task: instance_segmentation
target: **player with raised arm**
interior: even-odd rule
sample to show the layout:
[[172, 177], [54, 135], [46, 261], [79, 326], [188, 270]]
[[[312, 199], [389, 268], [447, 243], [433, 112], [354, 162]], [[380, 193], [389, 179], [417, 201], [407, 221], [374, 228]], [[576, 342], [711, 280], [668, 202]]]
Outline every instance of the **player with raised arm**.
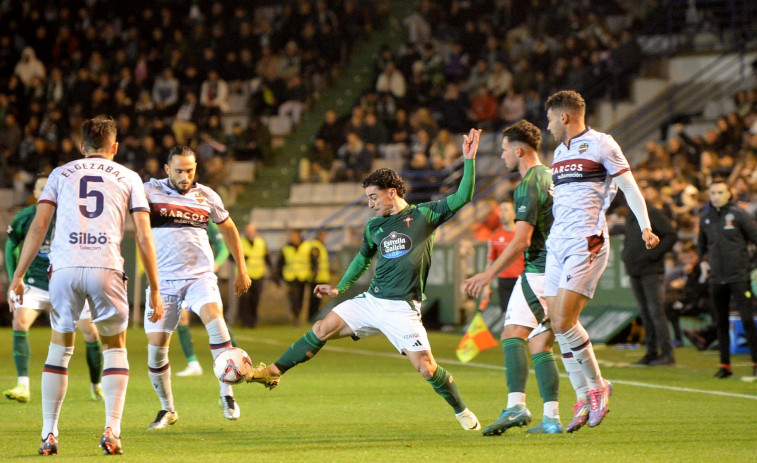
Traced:
[[529, 372], [527, 354], [530, 349], [537, 381], [544, 405], [543, 418], [540, 424], [527, 430], [528, 433], [563, 433], [563, 427], [560, 421], [558, 403], [559, 375], [552, 350], [554, 335], [549, 328], [546, 301], [543, 295], [546, 249], [545, 244], [553, 219], [552, 212], [553, 194], [551, 170], [542, 164], [538, 155], [541, 143], [541, 131], [528, 121], [522, 120], [503, 130], [502, 157], [508, 171], [518, 171], [523, 179], [514, 192], [515, 222], [515, 235], [503, 252], [485, 271], [466, 280], [466, 290], [471, 296], [478, 297], [499, 273], [525, 254], [525, 271], [518, 278], [507, 306], [504, 328], [501, 337], [505, 358], [505, 371], [509, 393], [506, 407], [496, 422], [484, 429], [483, 434], [488, 436], [501, 434], [511, 427], [529, 425], [532, 415], [525, 405], [525, 389]]
[[289, 347], [277, 361], [267, 366], [262, 365], [252, 371], [246, 381], [260, 383], [271, 389], [277, 386], [283, 373], [315, 356], [328, 340], [350, 336], [355, 339], [383, 333], [400, 353], [407, 355], [412, 364], [453, 409], [457, 419], [465, 430], [480, 430], [478, 419], [464, 404], [452, 376], [435, 362], [421, 317], [421, 302], [424, 298], [423, 290], [428, 274], [435, 230], [472, 199], [474, 190], [475, 162], [481, 131], [472, 128], [463, 143], [464, 171], [457, 192], [438, 201], [410, 205], [404, 200], [405, 186], [401, 178], [392, 169], [378, 169], [364, 178], [363, 184], [370, 208], [378, 215], [369, 220], [365, 228], [361, 248], [335, 289], [327, 284], [318, 284], [313, 290], [319, 297], [328, 296], [334, 297], [348, 289], [369, 267], [373, 257], [378, 253], [378, 260], [374, 277], [367, 291], [338, 305], [321, 320], [316, 322], [311, 330]]
[[587, 397], [580, 397], [573, 410], [574, 416], [566, 431], [573, 432], [588, 422], [590, 428], [599, 425], [608, 412], [612, 386], [602, 376], [587, 332], [579, 321], [580, 313], [592, 297], [609, 258], [609, 235], [605, 214], [619, 187], [624, 193], [628, 204], [638, 221], [647, 248], [654, 248], [660, 240], [652, 231], [644, 199], [632, 174], [628, 163], [619, 146], [611, 136], [588, 128], [585, 122], [585, 101], [576, 91], [564, 90], [551, 95], [546, 103], [549, 130], [559, 144], [555, 150], [552, 167], [555, 190], [553, 211], [554, 220], [547, 242], [547, 256], [545, 289], [552, 329], [560, 346], [566, 370], [576, 391], [588, 389]]
[[[25, 276], [26, 291], [23, 307], [17, 307], [13, 312], [13, 355], [18, 377], [16, 386], [3, 392], [6, 398], [23, 403], [30, 401], [29, 375], [30, 344], [28, 338], [29, 329], [42, 311], [49, 309], [49, 279], [48, 274], [50, 245], [53, 227], [51, 226], [46, 235], [44, 241]], [[100, 382], [102, 375], [102, 346], [95, 326], [92, 322], [88, 304], [86, 303], [76, 327], [84, 337], [86, 349], [86, 357], [89, 370], [91, 386], [90, 393], [92, 400], [98, 401], [104, 398]], [[36, 212], [37, 205], [33, 204], [23, 209], [16, 214], [8, 228], [8, 240], [5, 246], [5, 260], [8, 274], [11, 278], [15, 271], [18, 254]], [[35, 199], [39, 198], [48, 179], [48, 175], [38, 175], [35, 181], [33, 192]]]
[[[199, 315], [208, 333], [211, 352], [214, 359], [221, 353], [232, 346], [227, 326], [223, 316], [223, 306], [214, 267], [214, 259], [206, 229], [210, 220], [218, 224], [237, 267], [235, 290], [238, 296], [247, 291], [250, 285], [239, 235], [233, 221], [217, 193], [203, 185], [195, 183], [196, 155], [189, 147], [178, 145], [169, 150], [165, 167], [167, 178], [150, 180], [144, 186], [150, 206], [150, 217], [157, 246], [157, 258], [165, 316], [157, 322], [149, 320], [150, 311], [146, 309], [144, 326], [148, 341], [148, 364], [150, 380], [161, 403], [161, 409], [148, 429], [161, 429], [176, 422], [178, 418], [173, 401], [168, 354], [171, 334], [178, 326], [182, 305]], [[231, 386], [220, 381], [220, 404], [226, 419], [237, 420], [241, 414]]]
[[129, 310], [123, 261], [120, 250], [127, 214], [131, 215], [135, 229], [137, 246], [144, 264], [150, 287], [148, 298], [153, 322], [161, 318], [163, 307], [159, 292], [155, 248], [149, 221], [149, 208], [141, 179], [136, 173], [112, 161], [118, 149], [115, 120], [98, 116], [83, 123], [81, 149], [85, 157], [68, 163], [53, 170], [39, 200], [37, 211], [21, 252], [9, 291], [11, 310], [24, 305], [25, 286], [23, 280], [43, 241], [54, 216], [56, 227], [50, 251], [51, 273], [49, 290], [51, 305], [51, 341], [42, 376], [42, 406], [43, 416], [42, 439], [39, 450], [40, 455], [53, 455], [58, 453], [58, 419], [67, 388], [67, 367], [74, 350], [75, 326], [87, 301], [102, 341], [104, 364], [102, 383], [105, 399], [106, 424], [99, 444], [105, 454], [121, 454], [121, 422], [129, 374], [126, 343]]

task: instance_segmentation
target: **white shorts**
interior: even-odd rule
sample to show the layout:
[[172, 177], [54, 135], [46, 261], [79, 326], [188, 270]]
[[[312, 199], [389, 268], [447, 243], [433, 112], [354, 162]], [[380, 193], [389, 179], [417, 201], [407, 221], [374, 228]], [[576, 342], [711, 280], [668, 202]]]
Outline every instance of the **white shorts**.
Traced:
[[[50, 314], [52, 328], [56, 331], [64, 333], [74, 332], [76, 323], [79, 319], [91, 317], [101, 335], [112, 336], [123, 332], [128, 327], [129, 309], [127, 290], [127, 278], [122, 271], [104, 268], [68, 267], [52, 271], [49, 286], [50, 301], [52, 306]], [[86, 313], [87, 301], [91, 313]]]
[[606, 267], [609, 259], [609, 239], [597, 235], [583, 239], [576, 238], [564, 239], [549, 237], [547, 243], [546, 280], [544, 290], [544, 297], [557, 297], [558, 288], [564, 288], [586, 296], [592, 298], [600, 278]]
[[421, 303], [416, 301], [409, 302], [377, 298], [366, 292], [336, 306], [333, 310], [352, 330], [357, 338], [363, 338], [383, 333], [397, 350], [402, 354], [404, 350], [417, 352], [431, 350], [426, 330], [421, 321]]
[[529, 338], [536, 336], [548, 330], [544, 323], [547, 319], [547, 305], [544, 296], [544, 290], [545, 274], [523, 273], [517, 280], [508, 303], [504, 324], [504, 326], [513, 325], [521, 326], [532, 329]]
[[[39, 311], [49, 309], [51, 305], [49, 291], [38, 288], [27, 284], [25, 287], [23, 308]], [[80, 319], [89, 319], [91, 316], [88, 302], [85, 300], [83, 309], [80, 315]]]
[[160, 291], [164, 307], [164, 316], [154, 324], [148, 318], [153, 314], [149, 304], [149, 288], [146, 292], [144, 327], [146, 333], [155, 332], [171, 333], [177, 328], [182, 307], [199, 315], [201, 309], [205, 304], [216, 303], [222, 307], [222, 300], [215, 274], [209, 273], [199, 278], [180, 280], [165, 280], [160, 282]]

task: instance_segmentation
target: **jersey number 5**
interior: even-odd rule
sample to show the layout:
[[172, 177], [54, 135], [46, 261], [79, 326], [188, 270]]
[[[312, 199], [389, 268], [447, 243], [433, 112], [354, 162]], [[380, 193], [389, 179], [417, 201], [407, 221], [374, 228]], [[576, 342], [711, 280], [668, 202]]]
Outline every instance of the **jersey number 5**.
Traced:
[[87, 206], [87, 204], [79, 205], [79, 211], [84, 217], [92, 219], [98, 217], [103, 212], [104, 206], [104, 196], [102, 192], [95, 189], [90, 190], [89, 182], [103, 183], [103, 178], [100, 176], [85, 176], [80, 179], [79, 192], [79, 198], [85, 200], [91, 197], [95, 198], [95, 205], [94, 210], [90, 211]]

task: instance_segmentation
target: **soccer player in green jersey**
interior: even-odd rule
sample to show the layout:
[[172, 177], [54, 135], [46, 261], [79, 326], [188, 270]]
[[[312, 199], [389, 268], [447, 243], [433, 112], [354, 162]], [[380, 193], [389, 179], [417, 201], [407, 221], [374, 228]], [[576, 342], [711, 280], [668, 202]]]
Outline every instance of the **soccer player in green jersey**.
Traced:
[[[48, 270], [50, 263], [48, 256], [53, 227], [50, 227], [44, 240], [43, 245], [32, 262], [24, 280], [27, 292], [24, 296], [24, 304], [13, 312], [13, 355], [17, 372], [17, 386], [4, 391], [5, 398], [23, 403], [30, 401], [29, 374], [30, 344], [28, 338], [29, 329], [43, 309], [49, 309], [49, 285]], [[76, 324], [85, 341], [87, 361], [90, 375], [92, 400], [103, 400], [103, 391], [100, 384], [102, 373], [102, 347], [97, 331], [91, 321], [88, 307], [85, 307], [82, 317]], [[8, 240], [5, 246], [5, 259], [8, 275], [12, 277], [15, 271], [19, 251], [38, 208], [34, 203], [18, 212], [8, 228]], [[35, 199], [39, 197], [47, 181], [47, 175], [37, 175], [33, 192]]]
[[453, 409], [460, 424], [467, 430], [479, 430], [480, 425], [475, 415], [464, 405], [452, 376], [434, 360], [421, 318], [421, 302], [424, 298], [423, 291], [429, 269], [435, 230], [473, 198], [475, 162], [481, 131], [472, 128], [463, 141], [464, 172], [457, 192], [438, 201], [410, 205], [403, 199], [406, 189], [401, 178], [392, 169], [378, 169], [364, 178], [363, 183], [369, 207], [375, 211], [377, 216], [369, 220], [365, 228], [362, 245], [339, 284], [334, 288], [326, 284], [318, 284], [313, 291], [319, 297], [336, 296], [349, 288], [368, 268], [373, 257], [378, 254], [377, 270], [368, 290], [360, 295], [338, 305], [322, 320], [316, 322], [310, 331], [297, 341], [275, 362], [267, 366], [261, 364], [248, 376], [247, 381], [261, 383], [270, 389], [277, 386], [281, 375], [296, 365], [308, 360], [318, 353], [328, 340], [350, 336], [355, 339], [383, 333], [402, 354], [407, 355], [412, 364]]
[[547, 322], [547, 307], [543, 292], [546, 257], [545, 242], [553, 221], [552, 210], [552, 199], [553, 189], [551, 169], [541, 163], [538, 153], [541, 143], [541, 131], [528, 121], [522, 120], [503, 130], [502, 157], [508, 171], [518, 171], [523, 179], [514, 192], [515, 215], [515, 235], [502, 254], [482, 272], [466, 280], [466, 292], [477, 298], [503, 268], [507, 267], [525, 252], [525, 271], [519, 277], [509, 301], [501, 339], [505, 356], [505, 371], [508, 390], [507, 406], [497, 421], [483, 430], [484, 436], [500, 435], [512, 427], [529, 425], [532, 415], [525, 406], [525, 390], [528, 374], [528, 363], [527, 354], [530, 349], [540, 393], [544, 404], [543, 419], [540, 424], [525, 431], [529, 433], [563, 433], [563, 427], [559, 419], [558, 401], [559, 376], [552, 348], [555, 338]]

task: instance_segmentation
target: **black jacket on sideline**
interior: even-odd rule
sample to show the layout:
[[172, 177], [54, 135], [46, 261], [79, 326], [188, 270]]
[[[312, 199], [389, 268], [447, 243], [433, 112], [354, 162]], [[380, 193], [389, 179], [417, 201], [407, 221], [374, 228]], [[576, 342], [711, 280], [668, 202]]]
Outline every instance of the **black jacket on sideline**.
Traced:
[[659, 209], [652, 208], [648, 206], [648, 211], [653, 233], [659, 237], [660, 242], [654, 249], [647, 249], [637, 220], [633, 213], [629, 213], [626, 219], [625, 239], [622, 254], [622, 259], [626, 267], [626, 272], [629, 276], [636, 277], [649, 274], [664, 274], [664, 256], [674, 245], [677, 240], [677, 233], [670, 221]]
[[700, 228], [697, 249], [700, 260], [707, 260], [711, 267], [709, 280], [711, 284], [724, 284], [748, 281], [751, 267], [749, 253], [747, 247], [748, 242], [757, 243], [757, 226], [746, 211], [730, 202], [719, 210], [710, 204], [700, 218]]

